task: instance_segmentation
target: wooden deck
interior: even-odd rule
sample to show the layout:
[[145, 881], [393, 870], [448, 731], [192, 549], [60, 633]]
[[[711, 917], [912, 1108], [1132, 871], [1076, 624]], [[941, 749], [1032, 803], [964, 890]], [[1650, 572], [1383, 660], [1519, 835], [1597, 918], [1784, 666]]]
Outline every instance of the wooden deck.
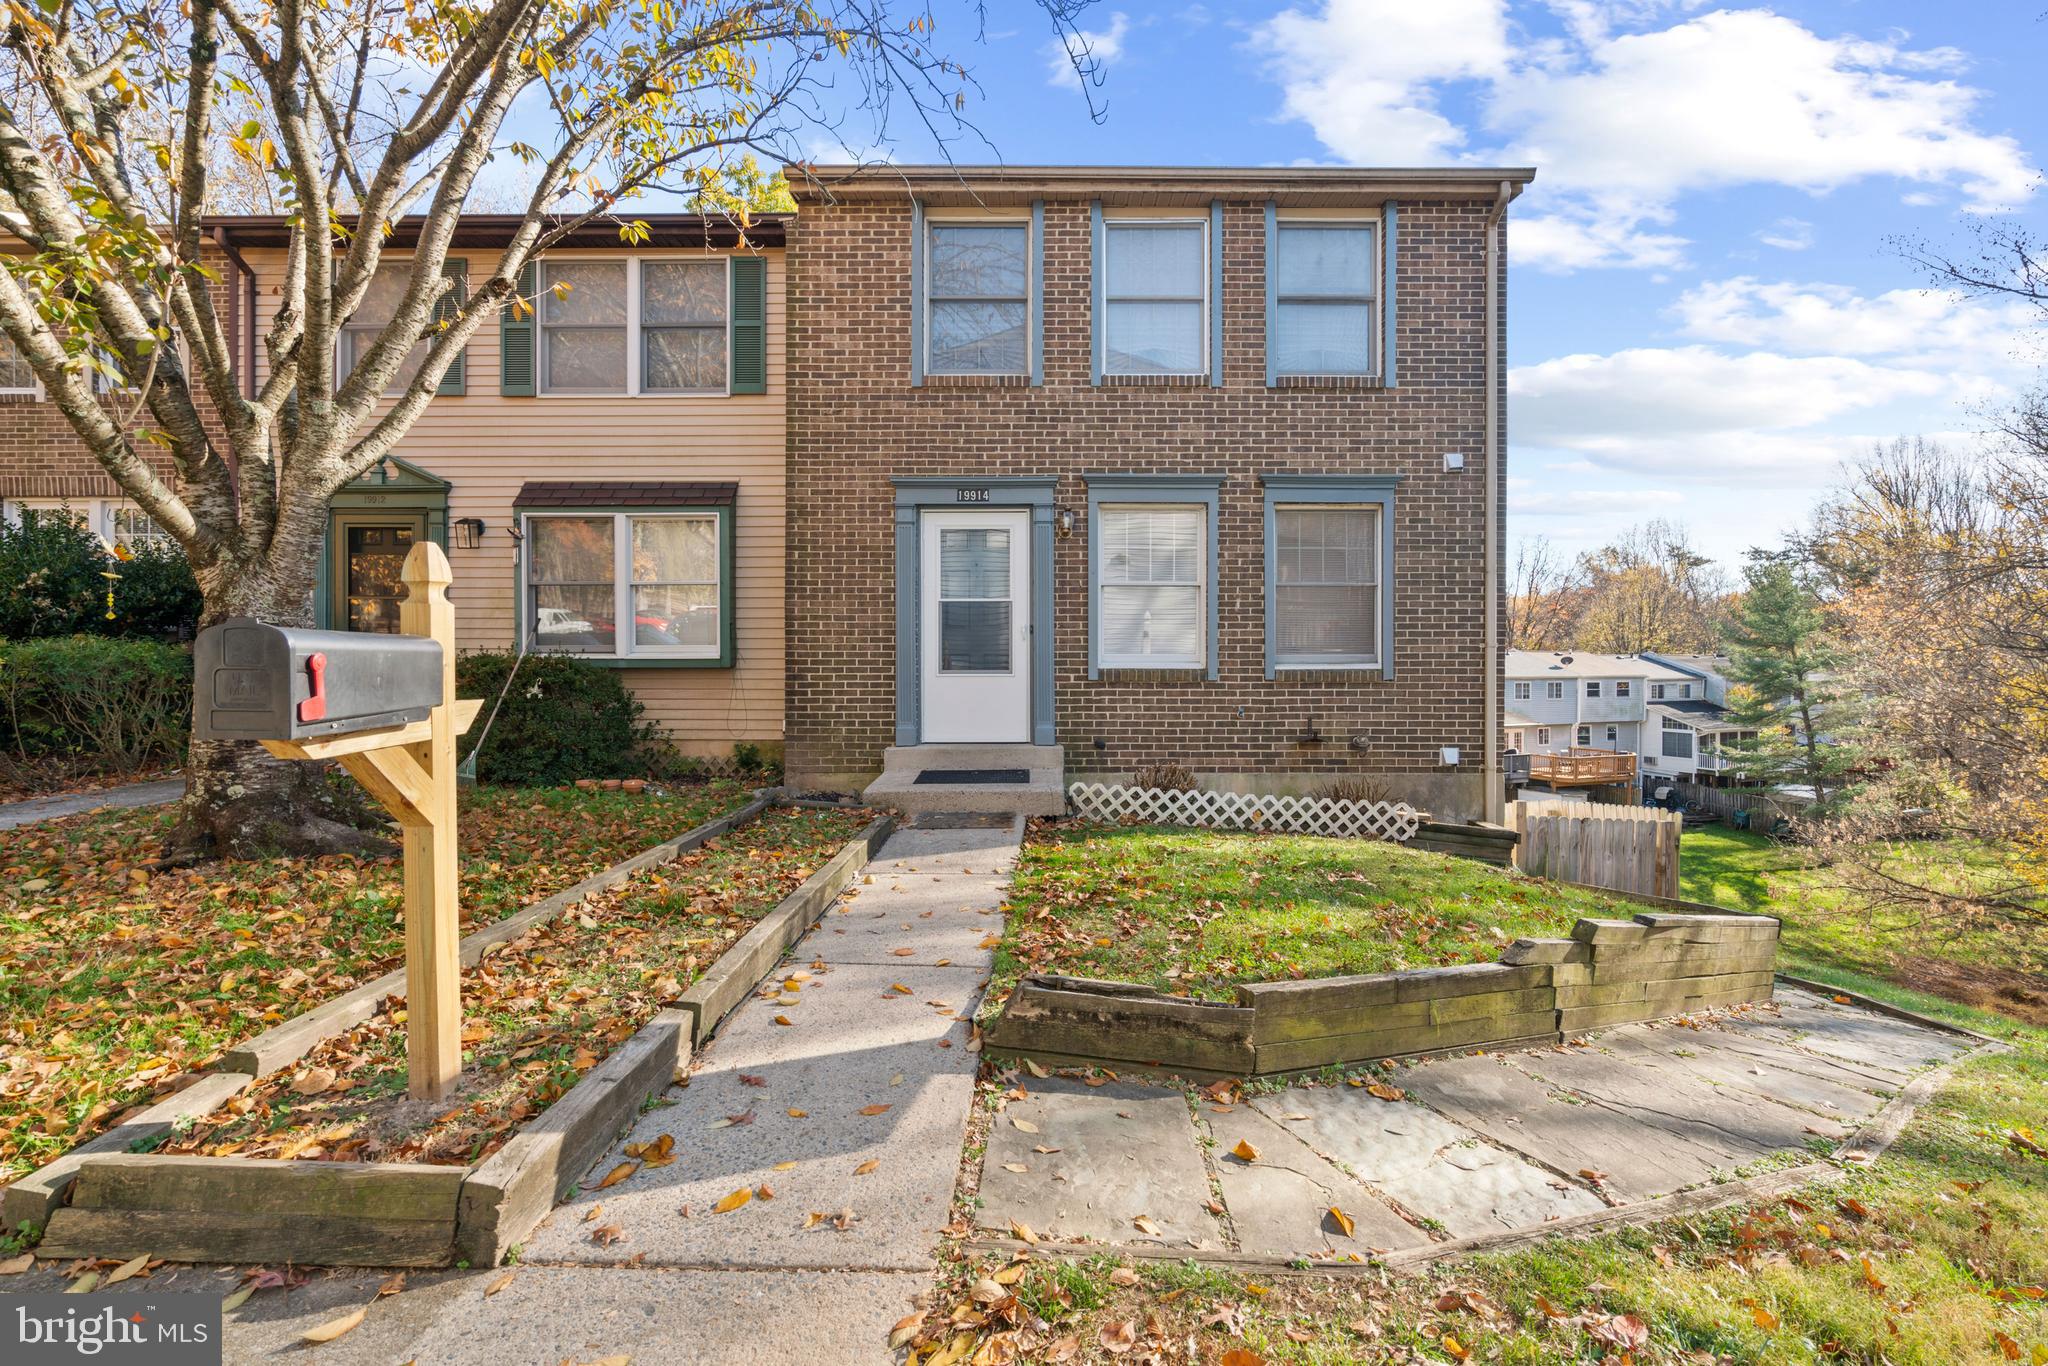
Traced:
[[1636, 776], [1636, 757], [1632, 754], [1593, 749], [1573, 748], [1563, 752], [1530, 754], [1531, 781], [1549, 786], [1554, 789], [1605, 786], [1620, 783], [1632, 783]]

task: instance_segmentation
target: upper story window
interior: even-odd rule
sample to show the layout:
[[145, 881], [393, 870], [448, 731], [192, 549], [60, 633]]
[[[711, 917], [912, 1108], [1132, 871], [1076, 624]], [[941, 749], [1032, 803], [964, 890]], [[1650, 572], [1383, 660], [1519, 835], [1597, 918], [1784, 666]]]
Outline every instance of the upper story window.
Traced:
[[1690, 699], [1692, 696], [1692, 684], [1688, 682], [1680, 685], [1679, 690], [1679, 695], [1681, 699]]
[[1518, 681], [1513, 683], [1513, 696], [1515, 700], [1531, 700], [1533, 692], [1532, 683], [1525, 681]]
[[1285, 376], [1357, 376], [1372, 373], [1374, 363], [1376, 253], [1374, 226], [1360, 223], [1281, 220], [1276, 229], [1274, 247], [1274, 334], [1270, 340], [1273, 373]]
[[1590, 698], [1598, 698], [1602, 696], [1603, 686], [1601, 681], [1595, 680], [1588, 680], [1585, 684], [1585, 697]]
[[540, 340], [540, 390], [547, 394], [726, 394], [731, 309], [728, 259], [635, 259], [545, 260], [539, 266], [537, 311]]
[[1110, 220], [1104, 224], [1104, 318], [1103, 369], [1109, 375], [1203, 375], [1208, 373], [1208, 220]]
[[1615, 684], [1615, 698], [1627, 698], [1631, 696], [1632, 688], [1631, 682], [1627, 680], [1618, 680]]
[[1561, 680], [1546, 681], [1546, 696], [1548, 700], [1561, 700], [1564, 695], [1564, 686]]
[[0, 394], [39, 394], [40, 390], [36, 376], [26, 359], [8, 336], [0, 335]]
[[[395, 315], [410, 282], [412, 263], [408, 260], [380, 262], [358, 307], [340, 330], [335, 375], [337, 387], [357, 366]], [[405, 392], [424, 363], [431, 343], [424, 337], [407, 352], [385, 391], [386, 395]]]
[[1650, 685], [1649, 696], [1651, 700], [1664, 700], [1666, 696], [1666, 685], [1662, 683], [1654, 683]]
[[929, 223], [926, 293], [928, 311], [926, 373], [936, 375], [1024, 375], [1029, 373], [1030, 290], [1029, 223], [1023, 222]]

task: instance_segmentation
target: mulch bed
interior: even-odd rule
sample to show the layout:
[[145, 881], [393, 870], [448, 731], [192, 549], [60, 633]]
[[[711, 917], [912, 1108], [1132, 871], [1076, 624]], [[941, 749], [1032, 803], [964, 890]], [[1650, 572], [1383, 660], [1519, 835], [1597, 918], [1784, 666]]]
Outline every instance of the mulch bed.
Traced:
[[296, 1067], [258, 1082], [161, 1150], [181, 1154], [465, 1165], [487, 1156], [691, 985], [720, 955], [868, 824], [871, 811], [780, 808], [664, 867], [643, 873], [489, 954], [463, 977], [465, 1065], [454, 1097], [429, 1104], [406, 1096], [404, 1002], [391, 997], [372, 1019], [315, 1050]]
[[[403, 959], [402, 876], [397, 857], [328, 856], [164, 869], [156, 858], [173, 813], [147, 808], [82, 816], [0, 833], [0, 1183], [20, 1176], [115, 1123], [126, 1110], [162, 1097], [233, 1044], [390, 969]], [[661, 794], [486, 788], [462, 794], [463, 920], [466, 929], [485, 925], [633, 854], [745, 804], [751, 792], [739, 782], [713, 781]]]

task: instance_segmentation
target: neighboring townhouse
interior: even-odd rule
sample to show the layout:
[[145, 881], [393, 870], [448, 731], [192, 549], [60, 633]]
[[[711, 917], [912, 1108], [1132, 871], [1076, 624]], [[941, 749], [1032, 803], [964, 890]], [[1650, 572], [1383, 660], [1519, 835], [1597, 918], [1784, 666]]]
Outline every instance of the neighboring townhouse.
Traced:
[[1706, 656], [1616, 655], [1577, 651], [1508, 651], [1505, 671], [1507, 744], [1511, 750], [1530, 756], [1531, 782], [1561, 789], [1640, 780], [1646, 786], [1658, 778], [1721, 781], [1732, 775], [1720, 747], [1728, 739], [1754, 737], [1726, 722], [1726, 659]]
[[[461, 648], [562, 650], [620, 670], [655, 722], [688, 754], [727, 755], [738, 741], [777, 748], [783, 733], [784, 399], [784, 216], [762, 216], [742, 233], [725, 219], [676, 214], [640, 216], [650, 231], [642, 244], [623, 246], [616, 225], [593, 224], [547, 255], [521, 284], [538, 309], [482, 328], [394, 455], [332, 499], [315, 607], [316, 623], [334, 629], [394, 631], [403, 557], [422, 538], [441, 543], [451, 559]], [[154, 532], [76, 442], [60, 414], [0, 358], [0, 411], [0, 443], [23, 455], [0, 468], [0, 508], [70, 505], [110, 539]], [[211, 225], [229, 334], [251, 376], [261, 376], [261, 339], [280, 297], [267, 283], [282, 267], [287, 225], [279, 218], [226, 218]], [[489, 266], [516, 226], [512, 216], [472, 215], [460, 224], [446, 269], [460, 279]], [[394, 290], [378, 282], [339, 344], [344, 371], [353, 347], [387, 318]], [[401, 223], [386, 248], [392, 287], [415, 230]]]
[[1063, 776], [1125, 776], [1155, 764], [1185, 764], [1217, 788], [1308, 791], [1357, 778], [1451, 819], [1499, 812], [1501, 418], [1502, 218], [1529, 170], [791, 167], [800, 205], [790, 241], [788, 764], [792, 784], [939, 809], [1056, 810]]
[[1645, 732], [1649, 740], [1642, 757], [1644, 787], [1652, 787], [1658, 779], [1679, 779], [1723, 786], [1740, 778], [1724, 747], [1729, 743], [1754, 740], [1758, 732], [1732, 724], [1726, 707], [1729, 659], [1725, 656], [1644, 654], [1645, 661], [1679, 676], [1651, 686]]

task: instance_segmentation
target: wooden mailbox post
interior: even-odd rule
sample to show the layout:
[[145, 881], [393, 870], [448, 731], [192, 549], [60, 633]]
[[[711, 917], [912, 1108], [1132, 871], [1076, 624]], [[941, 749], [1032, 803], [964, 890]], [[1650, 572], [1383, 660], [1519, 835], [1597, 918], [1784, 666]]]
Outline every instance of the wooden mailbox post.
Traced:
[[446, 594], [453, 574], [439, 545], [422, 541], [410, 550], [401, 574], [408, 593], [400, 609], [401, 633], [432, 638], [441, 645], [441, 700], [425, 721], [317, 739], [261, 741], [274, 756], [287, 759], [336, 761], [387, 808], [403, 828], [403, 851], [408, 1079], [411, 1097], [436, 1100], [449, 1094], [461, 1069], [456, 739], [474, 721], [482, 702], [455, 699], [454, 612]]

